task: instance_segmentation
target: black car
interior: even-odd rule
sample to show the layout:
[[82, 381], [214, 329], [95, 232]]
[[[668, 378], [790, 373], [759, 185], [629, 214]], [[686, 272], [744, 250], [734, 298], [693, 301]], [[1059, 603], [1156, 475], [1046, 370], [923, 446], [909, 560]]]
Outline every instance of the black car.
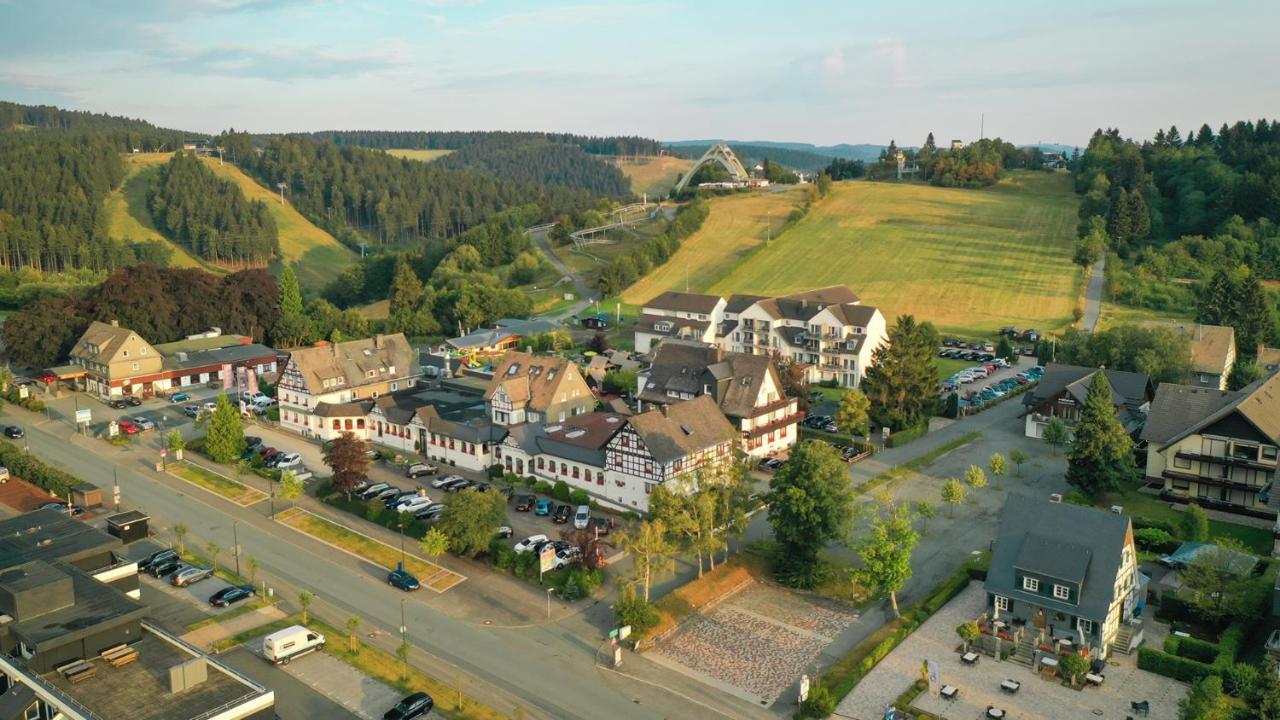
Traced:
[[430, 695], [424, 692], [418, 692], [406, 697], [383, 715], [383, 720], [409, 720], [426, 714], [433, 708], [434, 702]]
[[152, 553], [142, 560], [138, 562], [138, 570], [144, 572], [148, 572], [152, 567], [170, 560], [176, 560], [178, 556], [177, 552], [172, 549], [163, 549]]
[[124, 409], [129, 405], [122, 399], [113, 399], [108, 402], [109, 407], [116, 409]]
[[573, 508], [567, 504], [562, 504], [557, 506], [552, 515], [553, 522], [557, 524], [565, 524], [570, 520], [573, 514]]
[[4, 431], [4, 435], [9, 438], [16, 439], [24, 437], [24, 432], [22, 428], [18, 426], [7, 426]]
[[515, 510], [519, 512], [527, 512], [531, 510], [536, 500], [536, 497], [532, 495], [522, 495], [516, 498]]
[[124, 399], [127, 405], [134, 407], [140, 406], [142, 404], [142, 400], [135, 396], [130, 395], [125, 397]]
[[246, 599], [250, 597], [255, 593], [251, 586], [230, 586], [218, 591], [211, 596], [209, 600], [210, 604], [216, 607], [228, 607], [235, 603]]
[[263, 444], [262, 438], [255, 436], [244, 436], [246, 450], [255, 450]]
[[149, 574], [157, 578], [162, 578], [170, 575], [185, 565], [175, 557], [152, 565], [148, 570]]

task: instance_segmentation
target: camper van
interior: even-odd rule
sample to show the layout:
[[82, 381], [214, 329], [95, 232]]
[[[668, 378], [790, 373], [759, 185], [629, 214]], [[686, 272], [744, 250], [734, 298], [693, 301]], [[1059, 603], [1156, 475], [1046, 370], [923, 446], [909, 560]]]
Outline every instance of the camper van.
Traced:
[[277, 665], [287, 665], [292, 658], [298, 657], [320, 649], [325, 645], [324, 635], [300, 625], [295, 625], [267, 635], [263, 641], [263, 654], [266, 659]]

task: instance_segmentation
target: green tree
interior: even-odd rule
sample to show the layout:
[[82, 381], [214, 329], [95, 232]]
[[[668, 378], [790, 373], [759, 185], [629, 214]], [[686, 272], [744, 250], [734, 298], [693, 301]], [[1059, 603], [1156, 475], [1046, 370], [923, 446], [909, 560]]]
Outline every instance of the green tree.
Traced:
[[835, 422], [838, 428], [843, 432], [850, 435], [866, 435], [869, 420], [870, 402], [864, 393], [857, 388], [846, 391], [841, 397], [835, 415]]
[[774, 569], [786, 585], [802, 588], [811, 588], [820, 580], [819, 552], [827, 542], [845, 536], [853, 515], [853, 496], [849, 484], [847, 466], [842, 457], [827, 443], [807, 441], [795, 446], [788, 462], [781, 466], [772, 479], [767, 499], [770, 507], [769, 520], [779, 546]]
[[435, 561], [449, 549], [450, 543], [450, 537], [438, 527], [433, 527], [427, 532], [419, 542], [419, 546], [422, 552]]
[[1022, 466], [1027, 462], [1028, 458], [1025, 452], [1018, 448], [1015, 448], [1009, 451], [1009, 460], [1015, 464], [1015, 474], [1020, 477], [1022, 476]]
[[1208, 541], [1209, 535], [1208, 515], [1198, 503], [1189, 503], [1179, 518], [1178, 522], [1181, 538], [1185, 542], [1191, 542], [1202, 543]]
[[910, 560], [919, 537], [912, 525], [910, 512], [905, 505], [880, 506], [871, 520], [867, 531], [856, 544], [855, 549], [863, 564], [855, 573], [855, 577], [866, 587], [875, 587], [888, 594], [895, 617], [900, 617], [896, 594], [911, 576]]
[[462, 492], [453, 494], [445, 508], [437, 527], [449, 538], [451, 550], [458, 555], [472, 557], [488, 549], [497, 529], [506, 521], [506, 498], [499, 492], [481, 492], [475, 489], [468, 489]]
[[286, 470], [282, 473], [277, 494], [282, 500], [292, 501], [301, 496], [305, 490], [304, 482], [291, 470]]
[[279, 294], [279, 316], [271, 333], [276, 347], [294, 347], [305, 344], [311, 340], [311, 323], [304, 310], [300, 287], [292, 266], [287, 262], [282, 264], [281, 271], [277, 279]]
[[257, 587], [256, 579], [260, 569], [260, 564], [255, 556], [250, 555], [246, 557], [246, 565], [249, 576], [251, 586]]
[[637, 375], [633, 370], [616, 369], [606, 373], [603, 382], [603, 389], [607, 393], [630, 397], [636, 391]]
[[1263, 672], [1256, 687], [1253, 706], [1258, 720], [1280, 720], [1280, 676], [1275, 672]]
[[1222, 690], [1222, 678], [1216, 675], [1209, 675], [1193, 682], [1186, 696], [1179, 701], [1178, 720], [1231, 720], [1233, 715], [1229, 702]]
[[409, 676], [408, 665], [408, 660], [411, 649], [411, 645], [407, 641], [403, 641], [396, 649], [396, 655], [400, 662], [401, 668], [401, 681], [407, 681]]
[[1085, 656], [1073, 653], [1069, 653], [1061, 656], [1059, 661], [1061, 670], [1067, 675], [1070, 682], [1073, 687], [1078, 683], [1079, 676], [1089, 670], [1089, 663]]
[[357, 652], [358, 644], [357, 632], [362, 622], [360, 617], [353, 615], [347, 619], [345, 625], [348, 636], [348, 646], [349, 652], [353, 655]]
[[1258, 346], [1268, 340], [1275, 326], [1274, 312], [1266, 291], [1256, 275], [1251, 274], [1240, 283], [1234, 312], [1231, 318], [1231, 324], [1235, 330], [1237, 346], [1243, 354], [1250, 355], [1254, 354]]
[[220, 394], [217, 399], [215, 409], [208, 423], [205, 446], [210, 458], [219, 463], [233, 463], [244, 453], [245, 444], [243, 428], [239, 414], [233, 406], [226, 394]]
[[993, 477], [1002, 477], [1007, 474], [1008, 468], [1006, 458], [999, 453], [994, 453], [989, 460], [989, 468]]
[[1252, 359], [1238, 358], [1232, 367], [1228, 377], [1227, 384], [1228, 389], [1234, 391], [1239, 390], [1256, 381], [1263, 375], [1256, 361]]
[[619, 584], [619, 593], [614, 605], [615, 616], [618, 626], [630, 625], [635, 632], [643, 632], [657, 625], [660, 619], [657, 610], [646, 600], [636, 593], [634, 582], [622, 581]]
[[996, 347], [996, 355], [1012, 363], [1016, 362], [1018, 355], [1007, 337], [1002, 335]]
[[969, 644], [978, 639], [981, 633], [977, 623], [973, 621], [969, 621], [960, 624], [956, 629], [956, 633], [961, 639], [963, 643], [964, 652], [968, 653]]
[[369, 459], [365, 454], [366, 443], [356, 438], [352, 432], [346, 432], [331, 441], [325, 449], [324, 461], [332, 471], [331, 483], [334, 490], [346, 494], [349, 501], [351, 492], [358, 483], [366, 478]]
[[871, 365], [861, 386], [871, 405], [870, 416], [873, 421], [894, 431], [915, 427], [926, 421], [936, 405], [938, 378], [934, 357], [939, 343], [938, 334], [930, 323], [917, 323], [913, 315], [901, 315], [888, 333], [888, 341], [873, 352]]
[[185, 554], [185, 548], [184, 541], [185, 537], [188, 532], [188, 528], [185, 523], [179, 522], [172, 525], [172, 532], [175, 537], [177, 543], [179, 556]]
[[1105, 372], [1099, 371], [1092, 378], [1080, 417], [1074, 429], [1074, 437], [1068, 459], [1067, 483], [1090, 496], [1096, 496], [1099, 492], [1116, 489], [1138, 477], [1133, 452], [1133, 442], [1118, 419], [1112, 397], [1112, 389]]
[[1213, 545], [1208, 545], [1201, 549], [1180, 573], [1186, 599], [1200, 617], [1211, 623], [1215, 623], [1229, 616], [1245, 616], [1251, 601], [1251, 588], [1248, 571], [1241, 568], [1241, 556], [1247, 554], [1242, 545], [1232, 538], [1218, 538]]
[[309, 621], [309, 609], [315, 597], [313, 593], [304, 590], [299, 593], [298, 600], [302, 616], [302, 624], [307, 625]]
[[667, 536], [667, 529], [660, 519], [640, 523], [634, 530], [619, 533], [617, 540], [619, 547], [631, 554], [636, 575], [636, 579], [643, 587], [643, 601], [649, 603], [650, 589], [654, 579], [674, 569], [674, 555], [677, 549]]
[[403, 254], [397, 258], [388, 296], [390, 314], [412, 313], [418, 306], [423, 297], [423, 284]]
[[966, 496], [966, 490], [959, 480], [952, 478], [948, 478], [944, 483], [941, 489], [941, 499], [949, 505], [949, 517], [954, 518], [954, 511], [955, 507], [965, 502]]
[[1043, 440], [1056, 450], [1070, 442], [1070, 430], [1062, 419], [1055, 416], [1050, 418], [1043, 431]]
[[170, 453], [176, 453], [184, 449], [185, 442], [181, 432], [175, 429], [168, 432], [165, 436], [166, 447]]
[[966, 471], [964, 477], [966, 483], [971, 487], [975, 489], [981, 489], [987, 486], [987, 481], [986, 475], [982, 468], [976, 465], [970, 465]]
[[1237, 284], [1228, 271], [1224, 269], [1217, 269], [1205, 285], [1200, 289], [1197, 314], [1197, 322], [1214, 325], [1230, 325], [1237, 316], [1236, 303], [1241, 294]]
[[915, 502], [915, 515], [921, 519], [921, 535], [927, 535], [927, 522], [936, 516], [936, 509], [933, 504], [925, 500], [920, 500]]
[[222, 550], [221, 546], [217, 542], [211, 541], [206, 544], [206, 551], [209, 555], [211, 564], [215, 572], [218, 570], [218, 558]]

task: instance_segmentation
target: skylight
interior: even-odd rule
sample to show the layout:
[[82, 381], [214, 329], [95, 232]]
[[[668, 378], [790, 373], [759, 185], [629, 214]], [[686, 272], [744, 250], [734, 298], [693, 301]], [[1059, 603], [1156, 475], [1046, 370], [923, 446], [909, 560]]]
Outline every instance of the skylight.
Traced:
[[680, 426], [681, 430], [687, 435], [693, 435], [693, 430], [686, 424], [682, 423]]

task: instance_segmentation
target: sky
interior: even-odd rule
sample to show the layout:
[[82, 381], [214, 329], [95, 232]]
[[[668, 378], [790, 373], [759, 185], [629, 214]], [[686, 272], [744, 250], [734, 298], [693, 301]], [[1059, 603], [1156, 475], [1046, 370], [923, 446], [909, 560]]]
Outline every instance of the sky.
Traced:
[[675, 0], [547, 3], [515, 0], [170, 0], [0, 0], [0, 99], [140, 117], [162, 126], [211, 133], [231, 127], [258, 132], [346, 129], [562, 131], [603, 135], [638, 135], [666, 140], [718, 139], [919, 145], [930, 131], [940, 140], [999, 136], [1016, 143], [1084, 144], [1097, 127], [1119, 127], [1126, 136], [1144, 138], [1173, 123], [1183, 129], [1276, 115], [1280, 109], [1280, 46], [1271, 34], [1280, 19], [1280, 2], [1234, 0], [1218, 3], [1166, 1], [872, 2], [865, 0]]

